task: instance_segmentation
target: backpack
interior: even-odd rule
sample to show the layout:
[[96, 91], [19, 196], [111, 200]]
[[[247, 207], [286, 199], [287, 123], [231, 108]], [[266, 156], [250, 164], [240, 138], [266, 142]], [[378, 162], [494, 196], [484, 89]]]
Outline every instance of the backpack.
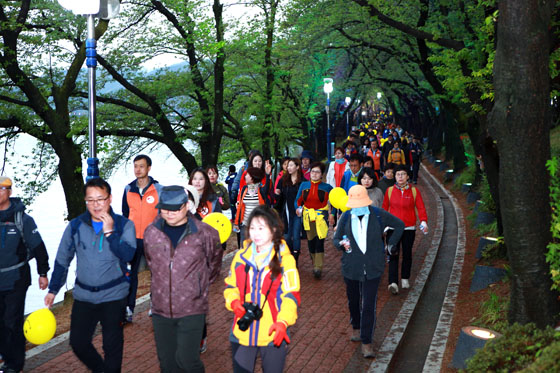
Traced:
[[35, 253], [34, 250], [29, 247], [25, 239], [23, 228], [24, 228], [23, 223], [23, 216], [24, 212], [22, 211], [17, 211], [14, 216], [14, 223], [16, 227], [20, 233], [22, 241], [24, 244], [27, 250], [27, 257], [26, 261], [28, 262], [35, 257]]

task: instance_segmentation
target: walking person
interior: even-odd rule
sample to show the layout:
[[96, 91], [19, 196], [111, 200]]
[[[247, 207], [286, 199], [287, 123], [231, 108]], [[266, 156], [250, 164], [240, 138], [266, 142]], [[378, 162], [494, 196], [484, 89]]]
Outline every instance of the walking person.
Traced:
[[232, 261], [229, 274], [225, 280], [226, 286], [224, 294], [226, 308], [235, 314], [229, 338], [232, 349], [233, 373], [254, 372], [257, 355], [261, 356], [263, 373], [279, 373], [283, 371], [287, 352], [287, 344], [291, 343], [287, 328], [295, 324], [300, 303], [300, 283], [295, 261], [282, 238], [283, 226], [276, 211], [266, 206], [259, 206], [252, 211], [247, 223], [248, 227], [249, 239], [244, 242], [243, 248], [236, 253]]
[[160, 215], [146, 230], [144, 239], [146, 260], [152, 273], [151, 283], [153, 316], [152, 320], [157, 351], [161, 372], [204, 372], [204, 366], [200, 358], [200, 344], [209, 307], [208, 302], [209, 286], [220, 274], [222, 253], [218, 232], [213, 228], [195, 218], [191, 211], [196, 211], [198, 203], [198, 192], [190, 185], [185, 188], [175, 185], [162, 188], [159, 205]]
[[227, 189], [223, 184], [218, 181], [219, 175], [218, 170], [216, 166], [208, 166], [205, 171], [208, 176], [211, 185], [220, 205], [222, 212], [230, 209], [230, 202], [229, 193]]
[[138, 282], [138, 273], [142, 258], [144, 256], [143, 243], [143, 235], [146, 228], [154, 220], [159, 211], [155, 208], [158, 202], [158, 196], [162, 187], [158, 182], [148, 175], [151, 170], [152, 161], [149, 156], [141, 154], [135, 157], [133, 161], [134, 168], [134, 172], [136, 179], [125, 187], [122, 202], [122, 212], [125, 217], [133, 221], [136, 233], [136, 251], [134, 257], [130, 263], [130, 288], [127, 300], [126, 318], [126, 322], [132, 322], [136, 301]]
[[372, 201], [372, 205], [378, 208], [382, 207], [384, 196], [383, 192], [377, 187], [378, 183], [375, 171], [371, 168], [364, 167], [358, 176], [358, 184], [364, 186], [366, 189], [369, 197]]
[[245, 176], [246, 184], [239, 193], [238, 200], [238, 210], [234, 222], [234, 231], [240, 232], [241, 240], [242, 244], [247, 236], [246, 233], [247, 222], [252, 211], [259, 205], [271, 205], [269, 197], [269, 189], [270, 183], [261, 184], [264, 173], [261, 168], [251, 167], [247, 169]]
[[[399, 254], [402, 248], [403, 258], [401, 268], [401, 287], [408, 290], [412, 263], [412, 249], [415, 238], [417, 215], [420, 222], [420, 228], [426, 235], [428, 232], [427, 215], [422, 197], [420, 191], [415, 187], [408, 184], [409, 179], [408, 170], [405, 165], [398, 165], [395, 170], [395, 185], [388, 188], [385, 194], [382, 208], [403, 221], [405, 225], [405, 229], [403, 234], [394, 251], [391, 253], [389, 263], [389, 284], [388, 288], [391, 293], [395, 295], [399, 293], [398, 281], [398, 277]], [[394, 232], [390, 230], [387, 233], [388, 240]]]
[[189, 185], [192, 185], [196, 190], [198, 194], [199, 200], [198, 206], [196, 210], [195, 217], [200, 220], [201, 220], [212, 212], [222, 212], [221, 205], [217, 196], [214, 192], [210, 179], [205, 170], [201, 168], [197, 168], [191, 172], [191, 175], [189, 181]]
[[329, 214], [329, 193], [332, 189], [332, 186], [321, 181], [325, 170], [325, 165], [320, 162], [316, 162], [310, 165], [310, 181], [304, 181], [300, 186], [295, 201], [296, 214], [303, 219], [303, 226], [307, 236], [309, 252], [313, 263], [313, 274], [316, 279], [320, 279], [322, 275], [323, 262], [324, 256], [324, 241], [328, 232], [328, 222], [333, 226], [334, 220], [334, 216]]
[[326, 179], [327, 183], [331, 185], [333, 188], [341, 186], [342, 179], [345, 172], [350, 169], [349, 163], [344, 156], [344, 149], [341, 147], [336, 147], [335, 150], [335, 160], [329, 164]]
[[378, 188], [385, 194], [385, 193], [387, 189], [395, 184], [394, 173], [395, 165], [392, 163], [386, 163], [384, 168], [384, 172], [383, 177], [379, 180], [378, 184]]
[[413, 138], [412, 143], [410, 143], [408, 147], [409, 159], [411, 165], [412, 171], [412, 180], [413, 184], [417, 184], [419, 169], [422, 158], [423, 150], [422, 146], [419, 141], [419, 137], [415, 135]]
[[11, 197], [13, 184], [11, 178], [0, 176], [0, 239], [2, 243], [0, 247], [0, 354], [4, 362], [0, 368], [1, 372], [12, 373], [23, 371], [25, 359], [25, 339], [23, 331], [25, 302], [26, 294], [31, 282], [31, 271], [29, 261], [34, 255], [38, 276], [38, 285], [41, 290], [47, 289], [48, 284], [47, 273], [49, 269], [49, 264], [47, 251], [33, 218], [25, 213], [25, 207], [19, 198]]
[[[69, 266], [74, 257], [77, 257], [75, 286], [73, 290], [74, 301], [72, 309], [70, 329], [70, 345], [78, 358], [93, 372], [121, 372], [124, 339], [123, 334], [123, 326], [129, 290], [126, 263], [132, 260], [135, 254], [136, 238], [134, 223], [123, 216], [115, 214], [111, 207], [112, 198], [110, 185], [102, 178], [95, 178], [88, 181], [84, 187], [85, 200], [87, 211], [69, 222], [63, 234], [56, 256], [55, 265], [49, 286], [49, 292], [45, 298], [45, 305], [50, 308], [53, 304], [55, 296], [66, 282]], [[100, 355], [91, 342], [98, 322], [101, 323], [102, 331], [104, 357]]]
[[278, 184], [278, 187], [275, 192], [276, 198], [276, 203], [279, 207], [284, 225], [284, 238], [297, 265], [301, 246], [301, 229], [302, 223], [301, 218], [296, 214], [295, 205], [295, 200], [301, 184], [303, 180], [303, 176], [299, 159], [292, 158], [288, 160], [287, 170]]
[[363, 356], [367, 358], [375, 357], [372, 343], [376, 320], [376, 311], [377, 293], [381, 277], [384, 271], [386, 259], [383, 237], [383, 233], [386, 227], [392, 227], [395, 231], [386, 244], [389, 251], [396, 246], [403, 232], [404, 225], [401, 220], [381, 209], [371, 206], [372, 202], [368, 196], [367, 190], [361, 185], [355, 185], [350, 190], [347, 205], [351, 210], [345, 212], [341, 217], [333, 239], [335, 246], [344, 252], [341, 258], [342, 264], [342, 272], [346, 286], [346, 290], [352, 328], [351, 341], [362, 342], [361, 351]]

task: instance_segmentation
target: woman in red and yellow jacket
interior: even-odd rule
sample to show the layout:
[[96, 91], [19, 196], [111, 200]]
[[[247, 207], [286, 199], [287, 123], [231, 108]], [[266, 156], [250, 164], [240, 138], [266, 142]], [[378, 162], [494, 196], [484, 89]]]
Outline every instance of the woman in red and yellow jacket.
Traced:
[[226, 287], [224, 294], [226, 308], [235, 314], [230, 335], [234, 372], [253, 372], [257, 356], [260, 352], [264, 372], [282, 372], [290, 339], [288, 335], [287, 328], [295, 323], [300, 302], [300, 283], [295, 261], [282, 237], [283, 231], [282, 222], [276, 211], [267, 206], [258, 206], [252, 212], [248, 221], [250, 239], [246, 240], [242, 249], [238, 251], [232, 261], [229, 274], [225, 281]]
[[[410, 287], [409, 282], [412, 260], [412, 247], [415, 239], [415, 235], [417, 216], [420, 221], [420, 228], [426, 235], [428, 231], [427, 220], [427, 216], [423, 200], [419, 190], [408, 183], [409, 178], [407, 165], [400, 165], [395, 168], [395, 176], [396, 182], [394, 186], [388, 188], [385, 193], [382, 208], [402, 220], [405, 225], [405, 230], [397, 246], [395, 255], [390, 255], [389, 268], [389, 291], [393, 294], [398, 294], [398, 274], [399, 252], [402, 246], [403, 258], [401, 269], [401, 284], [403, 289]], [[387, 237], [389, 238], [392, 232], [390, 230]]]

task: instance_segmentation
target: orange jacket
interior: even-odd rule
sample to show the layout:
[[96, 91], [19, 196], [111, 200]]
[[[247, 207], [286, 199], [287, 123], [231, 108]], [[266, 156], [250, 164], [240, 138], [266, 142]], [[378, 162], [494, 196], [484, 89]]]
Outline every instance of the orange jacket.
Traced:
[[[238, 196], [238, 200], [237, 213], [233, 224], [241, 225], [243, 223], [245, 212], [245, 207], [244, 198], [248, 191], [247, 184], [241, 190], [240, 194]], [[257, 192], [259, 201], [259, 205], [266, 205], [264, 204], [270, 205], [270, 201], [268, 198], [268, 192], [267, 187], [263, 186], [261, 183], [257, 189]]]
[[159, 199], [158, 195], [162, 186], [150, 177], [150, 183], [143, 195], [141, 196], [135, 180], [126, 186], [124, 191], [122, 207], [123, 215], [133, 221], [136, 231], [136, 239], [143, 239], [145, 230], [154, 220], [158, 213], [158, 209], [155, 207], [158, 203]]

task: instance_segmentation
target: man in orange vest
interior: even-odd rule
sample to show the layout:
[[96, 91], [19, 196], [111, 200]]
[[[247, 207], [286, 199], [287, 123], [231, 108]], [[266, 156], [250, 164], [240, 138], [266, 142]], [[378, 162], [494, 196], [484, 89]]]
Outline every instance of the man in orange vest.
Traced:
[[136, 231], [137, 245], [137, 249], [134, 257], [130, 264], [130, 291], [127, 299], [126, 321], [131, 323], [135, 306], [138, 283], [138, 272], [142, 257], [144, 254], [143, 238], [145, 229], [153, 222], [158, 213], [156, 206], [159, 201], [159, 194], [162, 187], [158, 182], [148, 175], [152, 164], [150, 157], [141, 154], [134, 158], [134, 173], [137, 178], [125, 187], [122, 203], [122, 212], [124, 216], [133, 221]]

